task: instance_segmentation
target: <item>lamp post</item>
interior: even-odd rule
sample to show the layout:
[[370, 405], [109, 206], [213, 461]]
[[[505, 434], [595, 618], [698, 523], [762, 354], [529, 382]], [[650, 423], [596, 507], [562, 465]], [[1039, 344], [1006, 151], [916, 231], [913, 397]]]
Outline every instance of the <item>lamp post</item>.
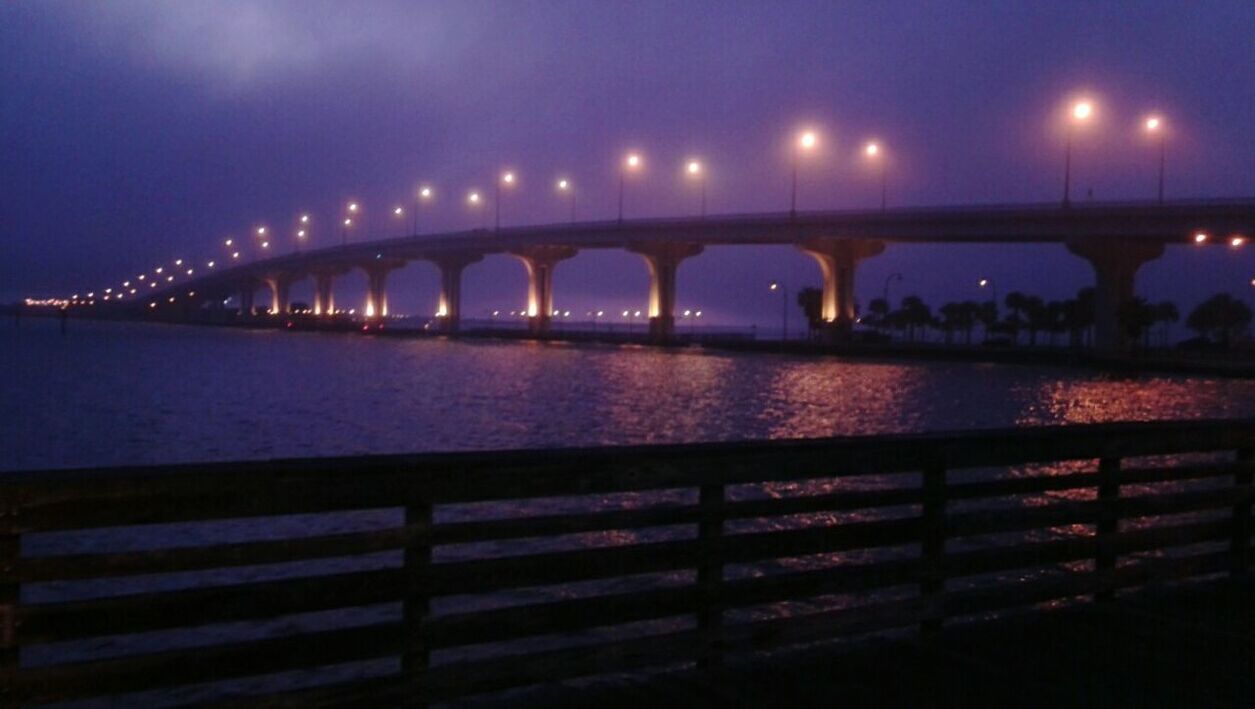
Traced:
[[643, 162], [641, 157], [638, 153], [632, 152], [625, 157], [620, 170], [619, 179], [618, 202], [618, 221], [622, 224], [624, 217], [624, 202], [625, 180], [627, 173], [638, 171], [641, 167]]
[[309, 228], [311, 219], [309, 214], [303, 214], [298, 217], [298, 225], [296, 233], [295, 251], [299, 253], [303, 242], [309, 237]]
[[983, 278], [978, 281], [978, 286], [983, 289], [987, 287], [990, 289], [995, 312], [995, 318], [997, 313], [998, 303], [997, 286], [993, 279]]
[[495, 215], [494, 230], [500, 230], [501, 215], [502, 187], [511, 188], [515, 183], [516, 179], [515, 174], [511, 171], [505, 171], [495, 183], [495, 194], [494, 199]]
[[685, 168], [687, 176], [698, 183], [700, 192], [699, 213], [703, 219], [706, 215], [706, 189], [705, 172], [702, 163], [695, 159], [688, 161]]
[[1166, 158], [1166, 133], [1163, 118], [1154, 115], [1147, 118], [1144, 125], [1147, 133], [1153, 136], [1157, 135], [1159, 139], [1159, 163], [1157, 193], [1157, 200], [1161, 205], [1164, 200], [1164, 189]]
[[417, 192], [417, 199], [413, 216], [413, 234], [418, 235], [418, 223], [419, 211], [423, 203], [430, 202], [434, 197], [434, 191], [432, 187], [425, 185], [421, 185]]
[[360, 210], [358, 202], [349, 202], [346, 208], [347, 213], [343, 222], [342, 235], [342, 245], [347, 246], [348, 229], [353, 226], [353, 220], [357, 215]]
[[878, 166], [879, 172], [881, 195], [880, 206], [882, 211], [885, 211], [887, 207], [887, 171], [886, 160], [883, 154], [883, 150], [881, 146], [878, 142], [873, 141], [867, 143], [864, 149], [864, 153], [867, 159]]
[[[481, 206], [482, 199], [478, 191], [472, 190], [467, 194], [467, 203], [470, 209], [475, 210]], [[482, 227], [482, 220], [481, 225]]]
[[807, 130], [799, 135], [795, 148], [792, 152], [792, 173], [790, 207], [790, 217], [795, 219], [797, 208], [798, 166], [800, 154], [814, 149], [817, 144], [817, 136], [815, 132]]
[[891, 308], [889, 296], [890, 283], [895, 280], [899, 282], [903, 280], [902, 274], [894, 272], [888, 275], [885, 280], [882, 293], [882, 298], [885, 303], [887, 308]]
[[787, 286], [780, 282], [773, 281], [769, 285], [769, 290], [774, 291], [780, 291], [782, 296], [782, 341], [787, 341], [788, 337], [788, 290]]
[[1093, 105], [1087, 101], [1079, 101], [1072, 106], [1071, 113], [1071, 120], [1067, 123], [1065, 155], [1065, 169], [1062, 206], [1066, 208], [1070, 205], [1070, 176], [1074, 127], [1086, 121], [1093, 115]]
[[556, 183], [556, 188], [559, 194], [565, 195], [568, 202], [569, 210], [569, 217], [570, 223], [574, 224], [575, 220], [575, 207], [573, 186], [570, 180], [561, 177]]
[[404, 208], [398, 204], [392, 211], [394, 217], [398, 223], [399, 231], [399, 236], [404, 236]]

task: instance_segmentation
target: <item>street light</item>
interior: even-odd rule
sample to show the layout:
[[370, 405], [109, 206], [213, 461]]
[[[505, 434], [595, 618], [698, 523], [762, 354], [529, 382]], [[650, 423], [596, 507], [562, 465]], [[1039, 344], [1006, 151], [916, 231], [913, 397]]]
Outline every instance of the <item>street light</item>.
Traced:
[[997, 317], [998, 304], [997, 287], [993, 279], [983, 278], [978, 281], [978, 286], [983, 289], [987, 287], [990, 288], [992, 297], [992, 302], [994, 306], [994, 317]]
[[774, 291], [780, 291], [782, 296], [782, 341], [787, 341], [788, 337], [788, 287], [782, 283], [773, 281], [769, 285], [769, 290]]
[[625, 156], [620, 172], [618, 200], [618, 220], [621, 224], [624, 218], [624, 193], [625, 177], [628, 172], [635, 172], [640, 170], [643, 164], [643, 160], [639, 153], [631, 152]]
[[1094, 109], [1092, 103], [1085, 99], [1074, 104], [1071, 110], [1070, 119], [1067, 123], [1065, 157], [1065, 175], [1062, 205], [1067, 208], [1070, 204], [1070, 175], [1074, 127], [1087, 121], [1091, 118]]
[[404, 237], [404, 209], [400, 205], [396, 206], [392, 212], [399, 226], [400, 235]]
[[1209, 237], [1205, 232], [1197, 232], [1193, 238], [1194, 243], [1199, 245], [1203, 244], [1207, 242]]
[[872, 141], [866, 144], [864, 148], [864, 154], [867, 159], [879, 167], [879, 172], [881, 191], [881, 210], [885, 211], [887, 207], [887, 169], [886, 160], [881, 146], [878, 142]]
[[515, 184], [516, 180], [515, 174], [511, 171], [505, 171], [496, 183], [495, 197], [494, 201], [495, 213], [495, 219], [494, 230], [500, 230], [501, 214], [502, 192], [502, 187], [511, 188]]
[[1144, 124], [1146, 132], [1150, 135], [1159, 137], [1159, 151], [1158, 194], [1158, 202], [1162, 204], [1164, 200], [1164, 188], [1166, 157], [1166, 132], [1163, 119], [1157, 115], [1152, 115], [1146, 119]]
[[417, 193], [417, 202], [413, 218], [413, 231], [417, 236], [418, 230], [418, 220], [419, 208], [423, 203], [431, 201], [434, 197], [434, 191], [432, 187], [425, 185], [421, 185]]
[[466, 200], [468, 205], [472, 209], [476, 209], [480, 207], [482, 201], [480, 193], [473, 190], [468, 193]]
[[347, 238], [349, 229], [354, 225], [353, 217], [359, 213], [360, 209], [360, 205], [354, 201], [347, 203], [346, 210], [347, 215], [342, 223], [342, 246], [347, 246]]
[[574, 192], [572, 182], [565, 178], [560, 178], [556, 184], [557, 191], [561, 194], [565, 194], [568, 202], [570, 215], [569, 216], [571, 224], [575, 223], [575, 213]]
[[689, 178], [698, 182], [700, 191], [700, 216], [704, 218], [706, 214], [706, 186], [705, 173], [702, 163], [695, 159], [688, 161], [686, 168], [686, 172]]
[[895, 281], [901, 282], [903, 278], [902, 274], [894, 272], [888, 275], [885, 280], [882, 293], [882, 298], [886, 304], [886, 308], [891, 308], [889, 297], [890, 282]]
[[792, 182], [790, 206], [790, 218], [796, 217], [798, 174], [798, 164], [801, 153], [814, 151], [818, 141], [818, 136], [814, 131], [806, 130], [799, 134], [795, 148], [792, 152]]

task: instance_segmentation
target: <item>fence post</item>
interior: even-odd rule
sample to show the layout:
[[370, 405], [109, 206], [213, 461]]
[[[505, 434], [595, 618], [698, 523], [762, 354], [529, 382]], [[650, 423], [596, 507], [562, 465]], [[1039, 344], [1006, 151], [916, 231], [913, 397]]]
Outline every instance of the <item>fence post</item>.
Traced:
[[16, 640], [16, 613], [19, 600], [19, 584], [16, 579], [16, 571], [20, 550], [20, 536], [14, 531], [3, 529], [13, 522], [12, 516], [16, 514], [15, 509], [0, 509], [0, 516], [8, 519], [0, 519], [0, 708], [18, 707], [17, 699], [12, 690], [19, 667], [20, 650]]
[[[1109, 579], [1117, 564], [1117, 557], [1113, 544], [1112, 536], [1119, 531], [1119, 519], [1116, 509], [1116, 503], [1120, 495], [1119, 473], [1121, 466], [1121, 458], [1103, 458], [1099, 460], [1097, 498], [1101, 504], [1096, 529], [1097, 552], [1095, 559], [1095, 578], [1100, 588]], [[1100, 590], [1095, 593], [1095, 600], [1101, 601], [1110, 600], [1114, 594], [1114, 590]]]
[[[920, 592], [925, 601], [943, 592], [945, 585], [944, 557], [946, 536], [945, 523], [946, 493], [946, 469], [943, 463], [935, 463], [923, 468], [923, 487], [921, 554], [922, 569], [920, 584]], [[940, 634], [944, 620], [944, 609], [939, 608], [937, 617], [927, 618], [921, 622], [921, 634], [927, 638]]]
[[712, 552], [716, 542], [723, 536], [723, 509], [725, 488], [722, 484], [700, 486], [699, 494], [700, 520], [698, 526], [698, 536], [702, 557], [697, 568], [697, 583], [701, 600], [697, 616], [698, 631], [703, 640], [703, 651], [698, 661], [698, 668], [705, 669], [718, 666], [722, 663], [722, 650], [720, 646], [722, 633], [721, 587], [723, 582], [723, 565], [721, 557], [715, 557]]
[[[1238, 576], [1249, 571], [1251, 558], [1251, 529], [1253, 505], [1249, 498], [1244, 502], [1236, 503], [1233, 510], [1232, 556], [1231, 575]], [[1234, 486], [1251, 486], [1255, 481], [1255, 449], [1246, 448], [1237, 451], [1236, 459], [1241, 467], [1235, 474]]]
[[405, 586], [406, 590], [403, 605], [404, 638], [401, 663], [408, 687], [406, 706], [418, 707], [427, 705], [425, 676], [429, 665], [429, 647], [423, 635], [425, 622], [430, 612], [430, 599], [426, 583], [432, 555], [431, 545], [432, 507], [430, 500], [421, 499], [409, 503], [405, 509], [405, 525], [411, 536], [406, 545], [404, 555]]

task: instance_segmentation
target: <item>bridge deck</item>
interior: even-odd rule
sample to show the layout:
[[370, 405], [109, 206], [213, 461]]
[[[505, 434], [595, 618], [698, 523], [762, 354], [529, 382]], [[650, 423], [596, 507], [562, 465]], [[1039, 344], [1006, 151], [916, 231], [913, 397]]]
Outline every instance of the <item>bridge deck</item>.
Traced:
[[1073, 608], [947, 628], [937, 640], [884, 640], [783, 654], [753, 664], [729, 665], [721, 671], [687, 671], [633, 680], [606, 681], [577, 688], [541, 689], [507, 698], [510, 705], [627, 707], [696, 706], [962, 706], [966, 707], [1051, 706], [1255, 706], [1255, 576], [1173, 589], [1128, 594], [1110, 602], [1083, 604]]

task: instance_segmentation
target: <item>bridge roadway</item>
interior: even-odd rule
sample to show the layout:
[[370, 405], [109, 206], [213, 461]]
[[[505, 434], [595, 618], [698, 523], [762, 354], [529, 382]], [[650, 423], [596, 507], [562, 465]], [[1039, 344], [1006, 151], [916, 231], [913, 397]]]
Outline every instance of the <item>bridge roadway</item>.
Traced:
[[[241, 313], [252, 313], [256, 289], [269, 289], [271, 314], [288, 312], [290, 285], [309, 276], [315, 279], [314, 312], [320, 315], [334, 311], [334, 280], [353, 269], [362, 268], [368, 279], [366, 318], [387, 316], [387, 274], [415, 259], [432, 262], [442, 271], [437, 318], [445, 332], [455, 332], [459, 328], [461, 276], [465, 268], [490, 254], [509, 253], [520, 259], [529, 276], [528, 311], [534, 331], [546, 331], [553, 308], [553, 277], [556, 266], [582, 249], [624, 249], [642, 255], [650, 274], [649, 313], [651, 336], [664, 342], [673, 335], [676, 274], [681, 262], [714, 245], [793, 245], [817, 260], [823, 276], [823, 319], [843, 329], [855, 318], [854, 285], [858, 262], [882, 253], [887, 243], [1059, 243], [1090, 263], [1095, 273], [1095, 344], [1100, 351], [1117, 352], [1125, 345], [1118, 319], [1121, 305], [1134, 297], [1134, 278], [1141, 265], [1162, 255], [1167, 245], [1195, 244], [1195, 234], [1207, 234], [1205, 245], [1227, 245], [1234, 236], [1255, 237], [1255, 197], [1229, 200], [1075, 204], [1068, 208], [1050, 204], [760, 214], [554, 224], [417, 235], [338, 246], [268, 258], [200, 275], [155, 291], [136, 306], [144, 309], [173, 307], [192, 308], [221, 303], [232, 295], [238, 298]], [[189, 303], [185, 293], [197, 293]]]

